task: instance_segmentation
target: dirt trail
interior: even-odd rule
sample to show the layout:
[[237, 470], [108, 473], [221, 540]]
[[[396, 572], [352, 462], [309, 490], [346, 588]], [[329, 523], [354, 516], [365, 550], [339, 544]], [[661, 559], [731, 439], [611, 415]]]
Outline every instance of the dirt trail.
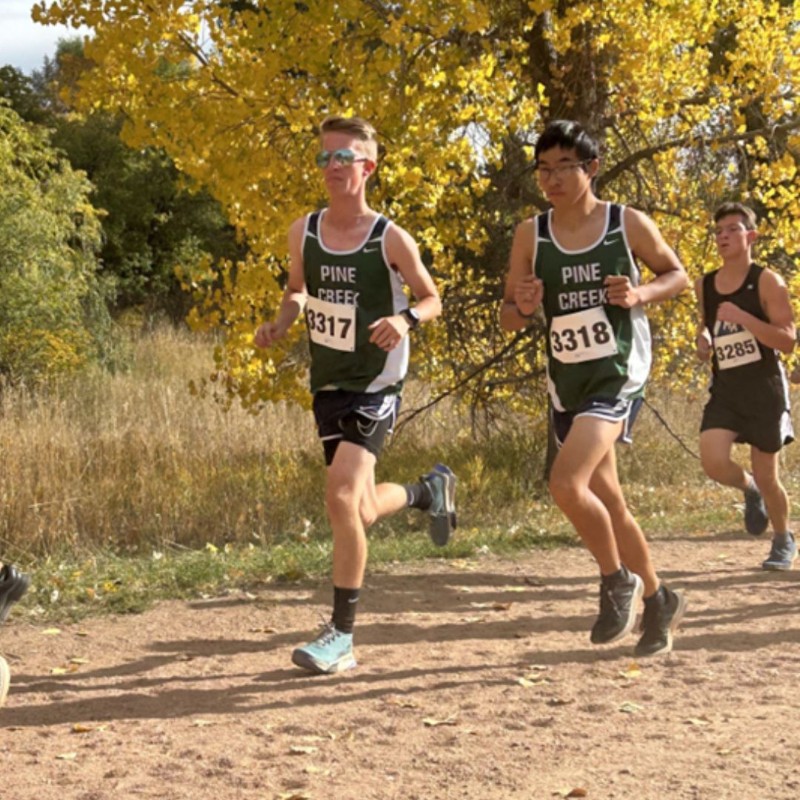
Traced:
[[634, 663], [634, 637], [606, 649], [591, 648], [587, 637], [596, 607], [596, 570], [583, 549], [566, 549], [503, 560], [488, 555], [472, 561], [431, 562], [369, 575], [357, 629], [358, 669], [335, 677], [307, 677], [289, 663], [290, 648], [306, 639], [330, 601], [328, 585], [273, 586], [198, 603], [168, 602], [140, 616], [94, 619], [53, 632], [13, 617], [2, 631], [2, 648], [13, 670], [11, 695], [0, 713], [1, 800], [110, 800], [114, 798], [213, 798], [257, 800], [455, 799], [576, 797], [668, 800], [779, 800], [800, 797], [797, 737], [800, 573], [763, 573], [757, 567], [768, 549], [767, 542], [732, 536], [655, 540], [654, 556], [668, 582], [686, 589], [690, 606], [673, 654]]

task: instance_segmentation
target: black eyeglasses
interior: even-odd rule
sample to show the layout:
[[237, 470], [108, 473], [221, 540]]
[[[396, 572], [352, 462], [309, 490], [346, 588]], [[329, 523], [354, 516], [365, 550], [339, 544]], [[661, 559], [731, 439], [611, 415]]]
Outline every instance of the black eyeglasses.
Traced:
[[348, 148], [334, 150], [333, 152], [325, 150], [320, 152], [316, 155], [316, 163], [318, 167], [322, 169], [327, 168], [332, 160], [337, 164], [341, 166], [349, 166], [355, 163], [363, 162], [369, 159], [362, 156], [358, 156], [354, 151]]
[[551, 167], [547, 167], [536, 164], [534, 166], [534, 170], [538, 175], [541, 180], [548, 180], [552, 178], [558, 178], [563, 176], [576, 169], [585, 167], [591, 160], [581, 160], [583, 161], [572, 162]]

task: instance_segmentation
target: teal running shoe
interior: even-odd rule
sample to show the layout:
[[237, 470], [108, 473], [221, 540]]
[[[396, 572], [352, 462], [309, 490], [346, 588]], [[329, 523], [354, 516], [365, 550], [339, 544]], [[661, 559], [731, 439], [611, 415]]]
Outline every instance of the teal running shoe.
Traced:
[[292, 652], [292, 662], [296, 665], [311, 672], [318, 674], [333, 674], [356, 667], [356, 662], [353, 651], [353, 633], [344, 633], [336, 629], [332, 623], [327, 623], [315, 640], [303, 647], [297, 648]]

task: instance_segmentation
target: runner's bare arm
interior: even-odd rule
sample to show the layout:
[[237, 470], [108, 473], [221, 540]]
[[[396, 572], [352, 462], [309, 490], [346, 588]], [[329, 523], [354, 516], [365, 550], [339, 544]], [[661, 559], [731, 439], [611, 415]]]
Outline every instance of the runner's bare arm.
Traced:
[[699, 323], [696, 336], [696, 353], [699, 360], [704, 362], [710, 360], [712, 343], [710, 332], [708, 330], [704, 314], [703, 291], [703, 277], [696, 279], [694, 286], [695, 294], [697, 299], [699, 318]]
[[269, 347], [276, 341], [284, 337], [286, 333], [305, 307], [307, 295], [303, 271], [302, 252], [302, 243], [305, 224], [305, 217], [297, 219], [290, 227], [288, 237], [290, 264], [288, 280], [277, 315], [275, 319], [264, 323], [257, 329], [254, 341], [258, 347]]
[[609, 303], [629, 308], [638, 305], [644, 305], [662, 301], [676, 296], [688, 286], [689, 280], [684, 268], [674, 250], [667, 244], [656, 225], [649, 217], [635, 209], [625, 207], [624, 218], [626, 234], [631, 251], [655, 274], [655, 278], [638, 286], [632, 286], [627, 276], [609, 276], [606, 280]]
[[543, 297], [543, 285], [541, 280], [534, 276], [532, 262], [535, 237], [535, 220], [529, 219], [519, 224], [516, 229], [513, 240], [500, 315], [500, 324], [505, 331], [516, 331], [528, 326]]
[[[386, 232], [386, 256], [391, 266], [398, 271], [409, 288], [416, 301], [414, 308], [422, 323], [439, 317], [442, 309], [440, 297], [434, 281], [422, 261], [417, 244], [408, 232], [396, 225], [391, 225]], [[377, 320], [370, 325], [371, 332], [370, 341], [388, 352], [397, 346], [410, 329], [410, 323], [402, 313]]]

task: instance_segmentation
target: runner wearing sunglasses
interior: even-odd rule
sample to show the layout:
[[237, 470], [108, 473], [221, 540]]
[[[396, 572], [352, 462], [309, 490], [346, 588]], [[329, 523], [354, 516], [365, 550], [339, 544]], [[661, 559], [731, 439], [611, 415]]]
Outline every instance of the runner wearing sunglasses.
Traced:
[[[321, 150], [316, 157], [329, 198], [328, 207], [297, 219], [289, 229], [290, 268], [287, 287], [275, 320], [260, 325], [254, 340], [259, 347], [268, 347], [281, 338], [304, 311], [309, 338], [311, 358], [310, 380], [315, 418], [327, 465], [325, 495], [326, 509], [333, 535], [333, 611], [331, 620], [311, 643], [293, 650], [293, 663], [315, 673], [333, 673], [354, 667], [353, 628], [367, 557], [366, 529], [378, 519], [409, 507], [429, 512], [429, 535], [438, 546], [446, 544], [455, 525], [455, 477], [448, 467], [438, 464], [415, 484], [375, 483], [375, 465], [398, 414], [401, 391], [409, 360], [409, 332], [441, 314], [441, 302], [433, 280], [423, 264], [416, 243], [407, 232], [367, 205], [366, 184], [377, 167], [378, 149], [375, 128], [362, 118], [328, 117], [320, 126]], [[417, 302], [410, 308], [404, 283]]]

